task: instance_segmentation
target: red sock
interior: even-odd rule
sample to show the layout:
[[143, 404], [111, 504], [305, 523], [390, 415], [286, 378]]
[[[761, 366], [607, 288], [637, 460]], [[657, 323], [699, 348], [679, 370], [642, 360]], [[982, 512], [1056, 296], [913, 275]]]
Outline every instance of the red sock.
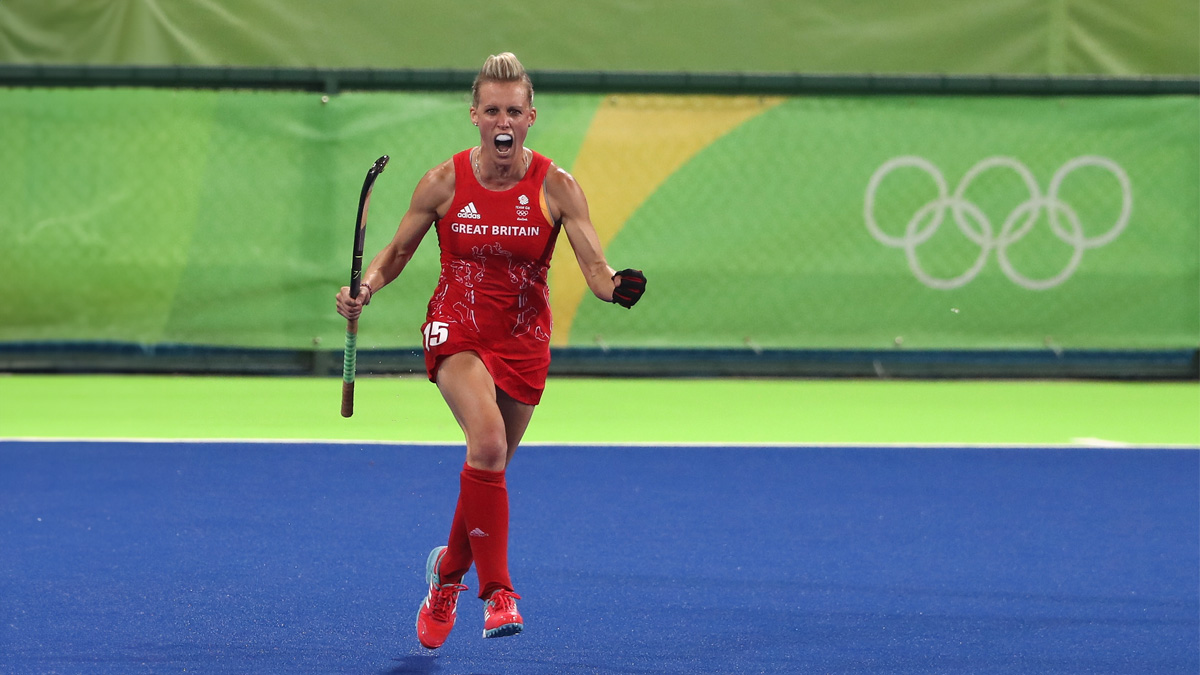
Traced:
[[504, 471], [495, 472], [480, 470], [465, 464], [460, 477], [460, 509], [464, 517], [470, 549], [475, 564], [480, 586], [479, 597], [486, 598], [499, 589], [513, 590], [508, 571], [507, 553], [509, 518], [509, 505]]
[[448, 540], [447, 549], [441, 560], [438, 571], [440, 579], [443, 583], [459, 583], [470, 568], [473, 560], [464, 511], [461, 493], [456, 508]]

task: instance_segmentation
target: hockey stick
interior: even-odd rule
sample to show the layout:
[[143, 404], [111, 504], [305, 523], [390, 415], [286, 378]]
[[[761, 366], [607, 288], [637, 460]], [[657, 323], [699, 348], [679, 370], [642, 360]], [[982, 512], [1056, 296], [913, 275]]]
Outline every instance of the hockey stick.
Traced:
[[[390, 157], [384, 155], [378, 159], [368, 171], [361, 191], [356, 219], [351, 279], [349, 285], [351, 298], [357, 298], [360, 291], [362, 262], [367, 215], [371, 193], [376, 179], [386, 166]], [[341, 415], [347, 418], [353, 415], [358, 323], [357, 319], [349, 319], [347, 325], [344, 352]]]

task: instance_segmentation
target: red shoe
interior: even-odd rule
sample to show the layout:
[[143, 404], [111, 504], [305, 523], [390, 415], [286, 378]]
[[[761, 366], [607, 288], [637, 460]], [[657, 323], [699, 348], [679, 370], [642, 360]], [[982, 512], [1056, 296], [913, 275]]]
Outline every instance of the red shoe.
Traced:
[[428, 593], [419, 610], [416, 624], [418, 640], [427, 649], [438, 649], [444, 643], [455, 624], [458, 596], [461, 591], [467, 590], [467, 586], [460, 584], [441, 584], [437, 569], [446, 547], [442, 546], [432, 550], [427, 560], [426, 578], [429, 585]]
[[503, 589], [494, 592], [486, 602], [484, 608], [484, 638], [494, 638], [515, 635], [523, 631], [523, 620], [517, 609], [515, 600], [521, 598], [517, 593]]

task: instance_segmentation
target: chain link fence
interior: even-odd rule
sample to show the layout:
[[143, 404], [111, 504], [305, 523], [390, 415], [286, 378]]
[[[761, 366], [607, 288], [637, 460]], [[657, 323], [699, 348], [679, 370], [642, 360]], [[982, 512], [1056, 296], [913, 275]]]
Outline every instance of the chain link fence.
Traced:
[[[584, 187], [610, 263], [643, 268], [651, 281], [645, 301], [631, 312], [619, 311], [583, 293], [568, 242], [561, 237], [553, 271], [556, 350], [563, 354], [717, 349], [741, 355], [777, 351], [995, 351], [1148, 350], [1194, 352], [1200, 340], [1200, 239], [1198, 98], [1189, 95], [1040, 97], [970, 96], [790, 96], [538, 93], [539, 117], [527, 143], [572, 172]], [[362, 175], [380, 153], [394, 157], [375, 189], [367, 240], [368, 257], [387, 243], [423, 171], [479, 140], [468, 120], [466, 94], [437, 92], [320, 93], [126, 88], [0, 88], [5, 179], [0, 184], [0, 343], [6, 350], [104, 344], [321, 353], [339, 345], [344, 325], [332, 310], [332, 296], [348, 274], [354, 210]], [[400, 281], [383, 292], [362, 324], [362, 349], [410, 354], [437, 274], [436, 240], [431, 234]]]

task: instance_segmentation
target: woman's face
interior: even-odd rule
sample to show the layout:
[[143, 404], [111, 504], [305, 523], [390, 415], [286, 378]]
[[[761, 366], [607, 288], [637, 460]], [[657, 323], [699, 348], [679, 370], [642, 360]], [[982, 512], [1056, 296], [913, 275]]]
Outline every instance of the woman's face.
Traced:
[[523, 82], [484, 82], [479, 87], [479, 103], [470, 110], [472, 122], [479, 127], [482, 147], [491, 150], [492, 154], [502, 160], [513, 159], [522, 148], [529, 129], [536, 117], [536, 110], [530, 103], [528, 90]]

